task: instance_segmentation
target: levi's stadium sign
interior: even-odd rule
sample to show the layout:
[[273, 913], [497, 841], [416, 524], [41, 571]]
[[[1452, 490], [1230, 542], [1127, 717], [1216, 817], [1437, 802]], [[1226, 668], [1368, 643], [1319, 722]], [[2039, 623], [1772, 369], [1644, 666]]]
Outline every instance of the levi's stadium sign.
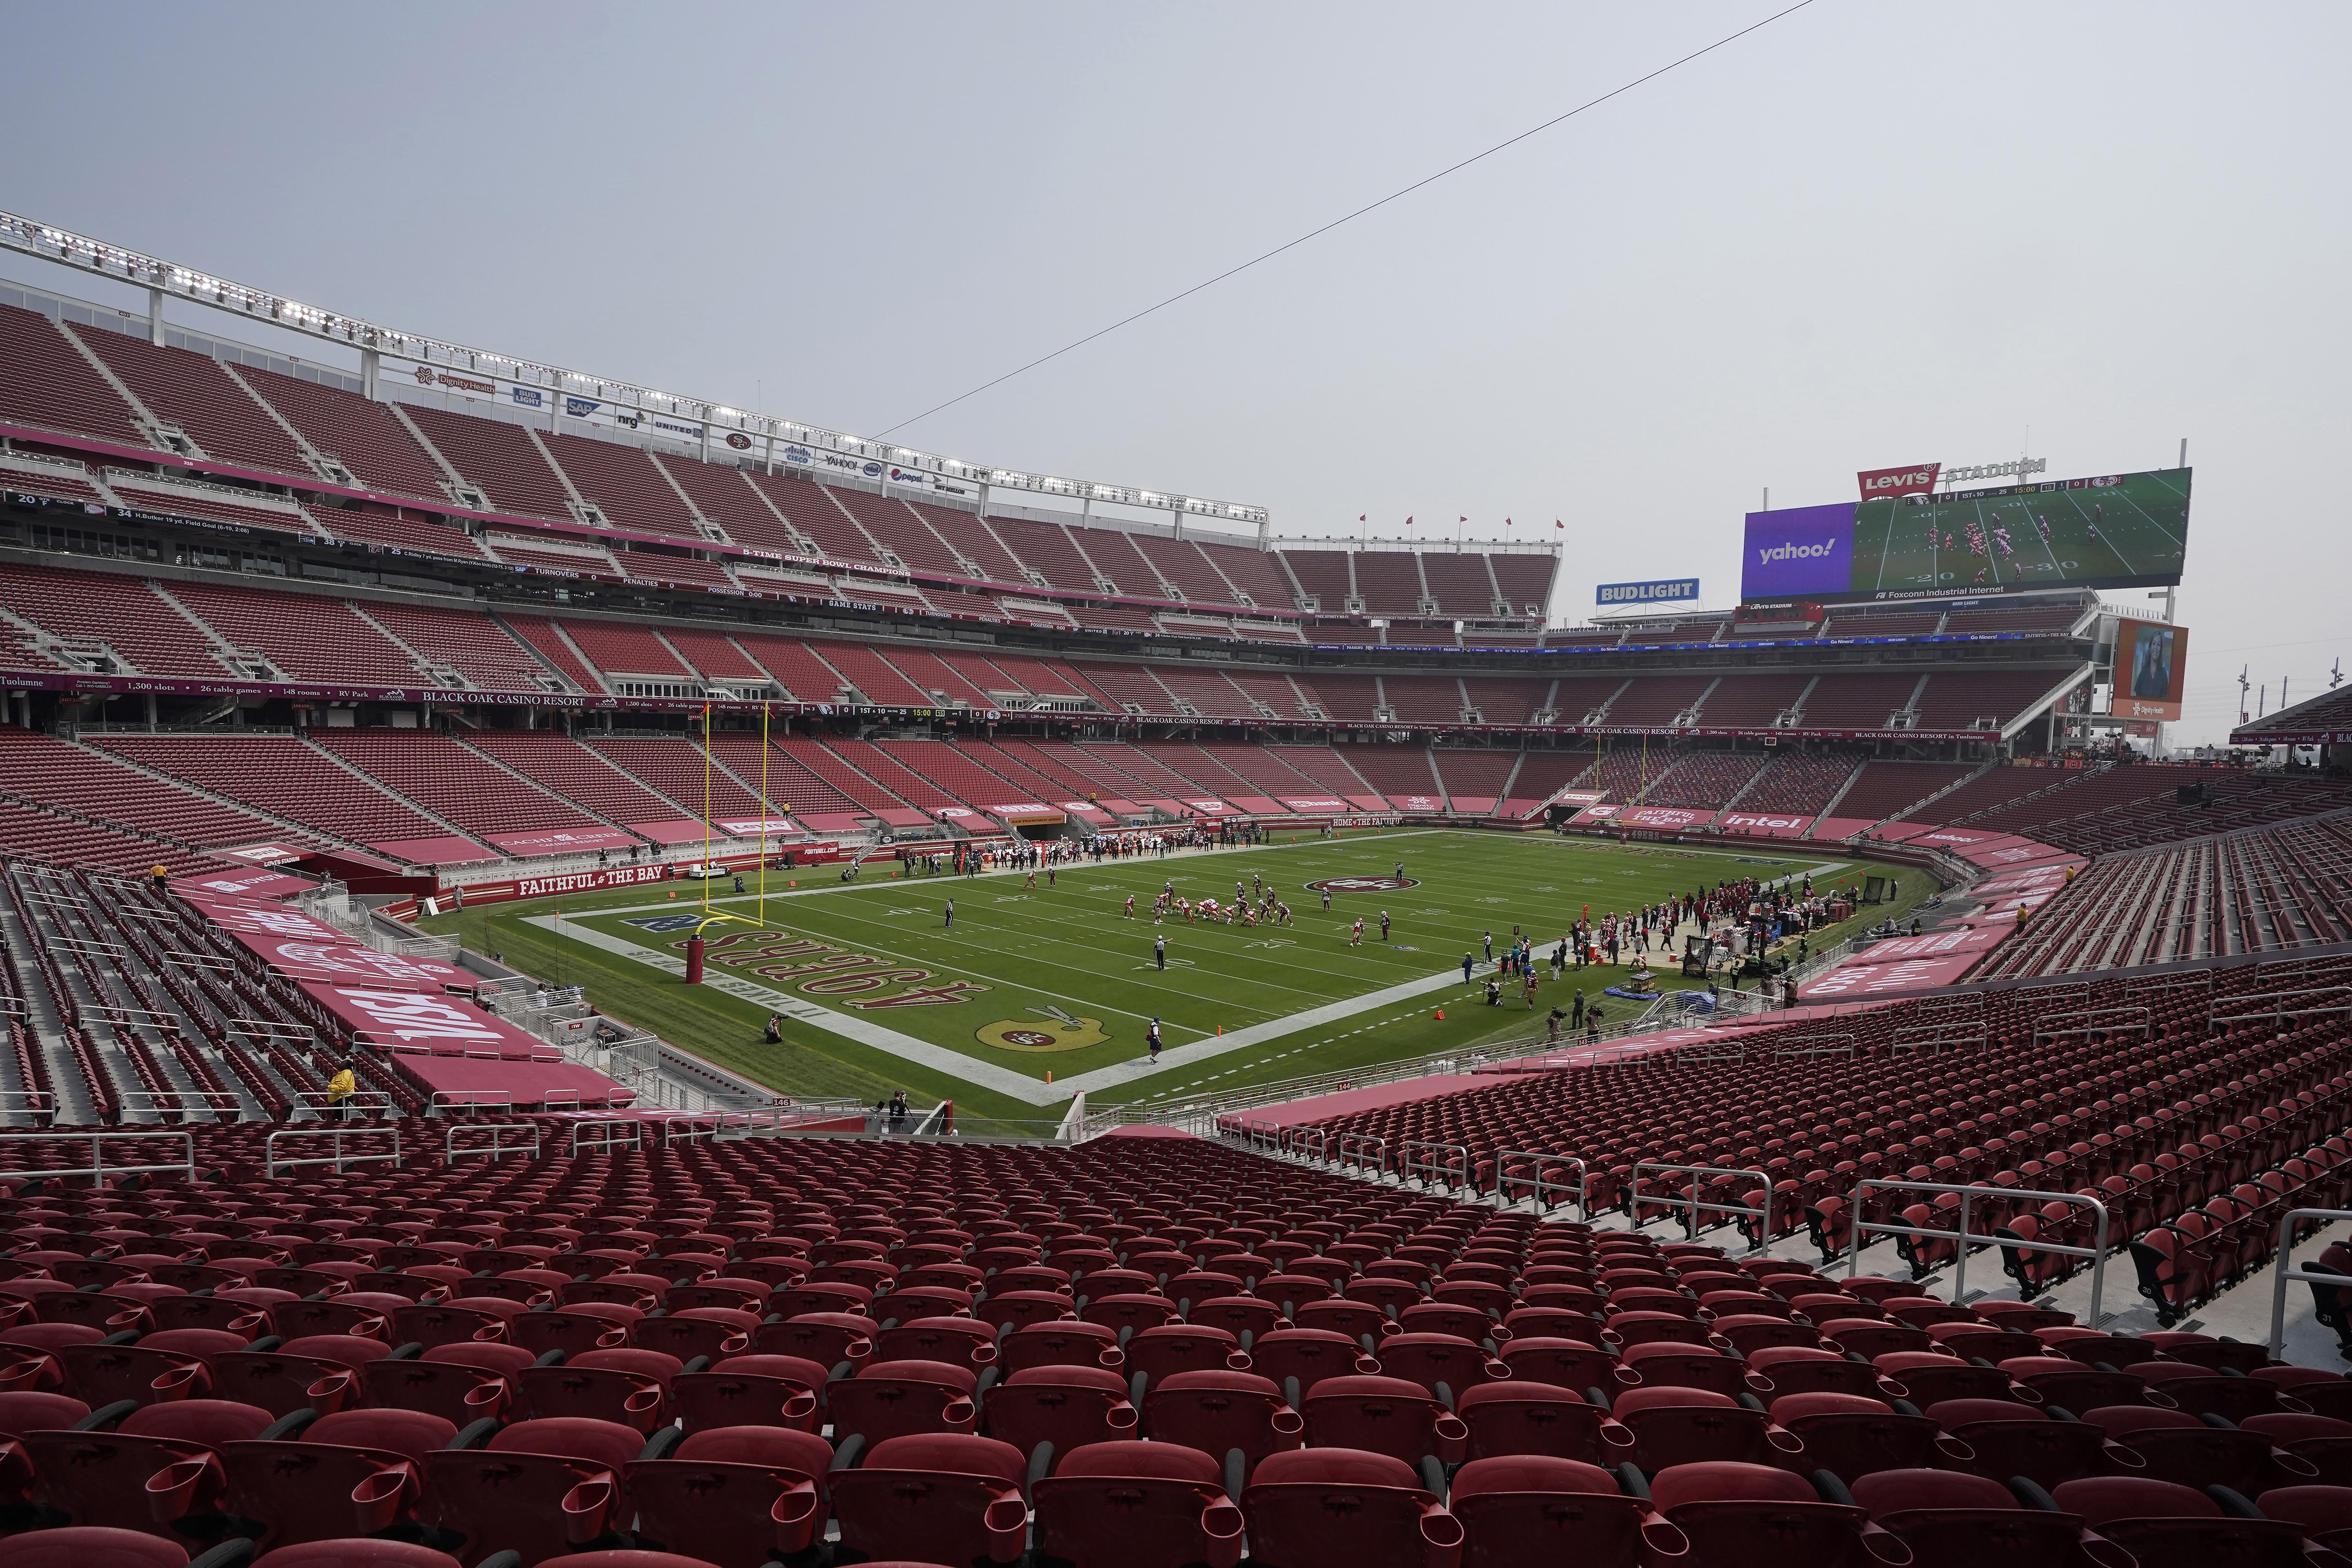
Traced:
[[1861, 498], [1865, 500], [1903, 495], [1932, 493], [1942, 465], [1938, 463], [1915, 464], [1896, 468], [1860, 471], [1857, 475]]

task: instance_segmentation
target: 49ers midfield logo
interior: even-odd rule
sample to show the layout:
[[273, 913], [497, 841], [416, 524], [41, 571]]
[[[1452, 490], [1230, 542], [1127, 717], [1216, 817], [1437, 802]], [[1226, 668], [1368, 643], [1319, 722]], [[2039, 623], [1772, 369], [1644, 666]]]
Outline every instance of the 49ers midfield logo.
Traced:
[[1349, 876], [1326, 879], [1311, 881], [1304, 885], [1310, 890], [1346, 893], [1400, 891], [1421, 884], [1416, 878]]

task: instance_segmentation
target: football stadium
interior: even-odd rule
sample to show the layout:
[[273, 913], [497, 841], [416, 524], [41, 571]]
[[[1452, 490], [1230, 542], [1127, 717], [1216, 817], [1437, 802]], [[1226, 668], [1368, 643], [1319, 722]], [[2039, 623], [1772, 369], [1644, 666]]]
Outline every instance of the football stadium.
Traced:
[[1296, 1568], [2341, 1563], [2352, 1525], [2352, 698], [2330, 689], [2245, 721], [2203, 756], [2167, 743], [2188, 681], [2190, 468], [1858, 469], [1859, 498], [1717, 517], [1745, 563], [1737, 604], [1696, 609], [1696, 583], [1603, 584], [1587, 616], [1577, 539], [1337, 538], [1255, 503], [978, 463], [705, 397], [405, 329], [45, 219], [0, 214], [0, 1567], [823, 1568]]

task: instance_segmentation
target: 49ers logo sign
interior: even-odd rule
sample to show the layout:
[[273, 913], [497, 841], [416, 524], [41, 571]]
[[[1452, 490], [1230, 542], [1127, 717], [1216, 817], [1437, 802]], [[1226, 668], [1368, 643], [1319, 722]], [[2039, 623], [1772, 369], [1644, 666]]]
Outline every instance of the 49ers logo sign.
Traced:
[[1309, 890], [1339, 893], [1354, 893], [1400, 891], [1421, 884], [1419, 879], [1411, 878], [1349, 876], [1319, 879], [1304, 884]]

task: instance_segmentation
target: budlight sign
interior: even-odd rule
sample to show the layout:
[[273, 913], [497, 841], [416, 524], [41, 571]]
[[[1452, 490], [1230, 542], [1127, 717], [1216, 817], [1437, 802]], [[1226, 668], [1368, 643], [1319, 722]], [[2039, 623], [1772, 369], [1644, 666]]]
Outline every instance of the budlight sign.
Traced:
[[1699, 597], [1699, 579], [1675, 579], [1601, 584], [1597, 587], [1596, 604], [1602, 606], [1636, 605], [1649, 604], [1695, 601]]

